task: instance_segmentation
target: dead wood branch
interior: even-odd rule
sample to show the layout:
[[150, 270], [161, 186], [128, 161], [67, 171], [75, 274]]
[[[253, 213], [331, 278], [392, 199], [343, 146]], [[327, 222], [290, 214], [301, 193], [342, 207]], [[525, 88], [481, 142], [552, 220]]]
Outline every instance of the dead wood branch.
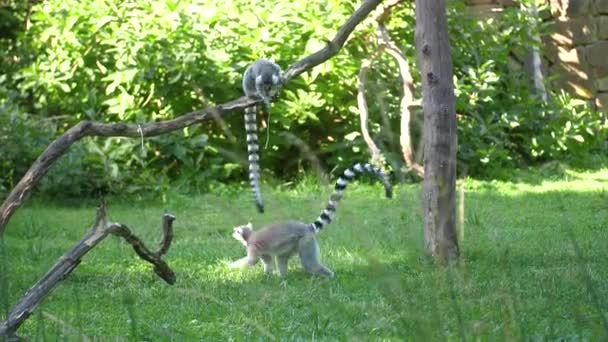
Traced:
[[[3, 235], [10, 218], [19, 207], [21, 207], [39, 181], [48, 171], [54, 162], [67, 151], [73, 143], [87, 136], [96, 136], [109, 137], [113, 136], [138, 138], [142, 136], [146, 137], [159, 135], [170, 132], [208, 120], [222, 116], [230, 112], [240, 111], [259, 102], [245, 97], [237, 99], [215, 107], [188, 113], [174, 119], [170, 120], [138, 125], [120, 123], [110, 124], [88, 121], [83, 121], [71, 128], [51, 143], [30, 168], [0, 206], [0, 235]], [[380, 4], [382, 0], [366, 0], [353, 14], [338, 31], [332, 40], [323, 48], [309, 56], [291, 65], [284, 73], [285, 82], [322, 63], [337, 54], [357, 25], [362, 21]]]
[[7, 316], [6, 321], [0, 323], [0, 340], [6, 339], [11, 340], [17, 339], [16, 331], [21, 325], [34, 311], [37, 307], [59, 283], [63, 280], [80, 264], [82, 257], [110, 234], [122, 236], [126, 241], [130, 243], [141, 258], [153, 264], [155, 272], [164, 280], [171, 285], [175, 282], [175, 276], [173, 272], [161, 257], [169, 248], [172, 238], [172, 224], [175, 218], [172, 214], [163, 214], [163, 238], [158, 252], [150, 252], [145, 246], [142, 241], [132, 234], [127, 227], [121, 224], [108, 221], [106, 204], [102, 203], [97, 210], [95, 222], [82, 239], [60, 258], [52, 268], [33, 286], [25, 293]]
[[[366, 93], [365, 85], [367, 78], [367, 74], [375, 60], [384, 52], [385, 46], [381, 44], [370, 57], [362, 61], [360, 70], [357, 79], [357, 102], [359, 111], [361, 132], [364, 140], [365, 141], [372, 156], [372, 162], [375, 164], [382, 164], [383, 162], [380, 150], [371, 137], [368, 126], [369, 114], [369, 108], [365, 97]], [[378, 23], [384, 22], [388, 17], [392, 8], [401, 2], [401, 0], [390, 0], [383, 4], [380, 4], [376, 12], [373, 16]]]
[[375, 163], [381, 162], [381, 155], [380, 151], [369, 134], [368, 125], [369, 111], [365, 97], [365, 86], [366, 76], [372, 64], [381, 54], [385, 52], [395, 59], [398, 65], [403, 84], [403, 94], [400, 105], [401, 118], [400, 125], [400, 144], [404, 160], [408, 169], [412, 170], [420, 177], [424, 177], [424, 169], [421, 165], [417, 163], [413, 155], [410, 130], [411, 114], [410, 107], [415, 105], [413, 85], [413, 80], [408, 63], [404, 55], [391, 38], [385, 25], [393, 8], [402, 2], [401, 0], [393, 0], [379, 6], [378, 11], [374, 16], [377, 23], [377, 29], [376, 33], [379, 45], [378, 48], [371, 57], [363, 61], [358, 76], [358, 92], [357, 99], [360, 116], [362, 134], [372, 156], [372, 161]]
[[369, 111], [365, 95], [366, 94], [365, 83], [367, 79], [367, 74], [372, 64], [383, 51], [385, 47], [379, 47], [370, 58], [363, 60], [358, 76], [357, 91], [358, 89], [357, 100], [360, 117], [360, 125], [363, 138], [367, 145], [372, 157], [372, 162], [375, 164], [381, 163], [381, 154], [379, 149], [371, 137], [368, 127]]
[[133, 234], [127, 226], [117, 223], [108, 228], [112, 234], [123, 238], [131, 245], [138, 256], [154, 265], [153, 269], [155, 273], [169, 284], [175, 284], [175, 274], [161, 257], [168, 249], [172, 240], [172, 223], [175, 219], [174, 215], [166, 214], [163, 217], [163, 237], [159, 251], [155, 252], [151, 252], [138, 237]]
[[159, 250], [155, 254], [157, 258], [159, 258], [166, 254], [172, 242], [173, 238], [173, 233], [172, 224], [176, 217], [170, 214], [166, 213], [163, 215], [162, 234], [162, 238], [159, 245]]
[[390, 37], [387, 29], [383, 22], [379, 22], [378, 25], [377, 33], [380, 44], [385, 47], [385, 51], [397, 61], [399, 68], [403, 84], [403, 94], [400, 105], [401, 116], [400, 127], [401, 128], [400, 143], [402, 150], [402, 154], [407, 167], [415, 172], [421, 177], [424, 177], [424, 168], [416, 162], [413, 156], [411, 141], [410, 125], [411, 117], [410, 106], [414, 104], [414, 98], [413, 81], [407, 60], [401, 51]]

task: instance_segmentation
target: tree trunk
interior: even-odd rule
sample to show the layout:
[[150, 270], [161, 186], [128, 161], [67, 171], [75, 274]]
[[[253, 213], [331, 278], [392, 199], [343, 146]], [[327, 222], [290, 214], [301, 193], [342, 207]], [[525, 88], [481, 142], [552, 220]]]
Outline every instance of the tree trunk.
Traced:
[[548, 95], [544, 83], [544, 76], [542, 70], [542, 59], [539, 46], [541, 46], [541, 39], [536, 26], [539, 19], [536, 1], [532, 1], [527, 8], [522, 2], [521, 6], [522, 10], [527, 12], [529, 17], [528, 22], [528, 34], [533, 42], [532, 46], [530, 48], [530, 72], [533, 82], [536, 95], [546, 104], [548, 100]]
[[422, 82], [424, 118], [424, 137], [425, 135], [423, 198], [425, 249], [427, 253], [442, 261], [458, 258], [459, 252], [456, 228], [455, 201], [457, 134], [454, 91], [452, 81], [453, 73], [450, 46], [448, 37], [445, 0], [416, 0], [416, 24], [415, 37]]

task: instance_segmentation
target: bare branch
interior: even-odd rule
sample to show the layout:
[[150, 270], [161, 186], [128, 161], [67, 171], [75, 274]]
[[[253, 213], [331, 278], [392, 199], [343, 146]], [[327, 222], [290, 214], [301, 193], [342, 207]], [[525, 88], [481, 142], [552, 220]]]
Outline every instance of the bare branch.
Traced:
[[103, 202], [97, 209], [95, 222], [82, 239], [60, 258], [52, 268], [33, 286], [25, 293], [7, 316], [6, 321], [0, 323], [0, 340], [7, 339], [17, 339], [16, 331], [21, 325], [34, 311], [37, 307], [50, 293], [63, 280], [79, 265], [83, 257], [110, 233], [121, 235], [133, 246], [139, 256], [155, 265], [154, 271], [169, 284], [174, 284], [175, 276], [173, 272], [164, 261], [160, 259], [161, 251], [166, 252], [170, 244], [172, 233], [172, 223], [176, 217], [170, 214], [163, 215], [163, 229], [164, 235], [159, 253], [150, 253], [141, 241], [136, 237], [123, 225], [119, 223], [112, 223], [107, 220], [107, 207]]
[[385, 51], [397, 61], [399, 68], [403, 84], [403, 94], [400, 105], [401, 117], [401, 128], [400, 143], [402, 150], [402, 154], [408, 168], [414, 170], [419, 176], [424, 177], [424, 168], [414, 160], [411, 144], [411, 137], [409, 125], [411, 120], [410, 106], [414, 103], [413, 81], [407, 60], [401, 51], [392, 40], [384, 23], [379, 22], [377, 31], [380, 42], [385, 48]]
[[363, 138], [367, 145], [372, 156], [372, 163], [379, 163], [381, 160], [381, 154], [379, 149], [370, 136], [368, 126], [369, 111], [365, 95], [366, 91], [365, 87], [366, 77], [371, 65], [383, 51], [385, 47], [381, 46], [371, 56], [363, 61], [358, 76], [358, 81], [357, 88], [358, 92], [357, 96], [357, 100], [360, 118], [360, 125]]
[[[73, 143], [87, 136], [98, 136], [107, 137], [114, 136], [127, 137], [154, 136], [170, 132], [208, 120], [221, 117], [229, 112], [240, 111], [261, 101], [242, 97], [215, 107], [191, 112], [170, 120], [138, 125], [132, 124], [116, 123], [112, 124], [87, 121], [83, 121], [71, 128], [51, 143], [30, 168], [0, 206], [0, 235], [3, 235], [7, 225], [12, 215], [25, 201], [29, 196], [31, 191], [59, 157], [63, 155]], [[379, 4], [382, 0], [367, 0], [360, 6], [339, 30], [333, 39], [324, 48], [301, 60], [291, 65], [284, 74], [285, 82], [322, 63], [337, 54], [357, 25]]]
[[172, 223], [175, 219], [174, 215], [166, 214], [163, 217], [163, 238], [161, 241], [161, 246], [158, 252], [151, 252], [136, 235], [134, 235], [126, 225], [115, 223], [108, 228], [111, 234], [124, 238], [131, 245], [138, 256], [154, 265], [154, 272], [169, 284], [174, 284], [176, 279], [174, 272], [170, 268], [165, 261], [160, 258], [168, 249], [171, 243], [173, 234], [172, 231]]
[[[385, 45], [381, 44], [372, 55], [371, 57], [363, 60], [360, 69], [357, 80], [358, 81], [357, 86], [357, 100], [360, 117], [360, 125], [363, 138], [367, 145], [371, 155], [372, 155], [372, 162], [377, 164], [382, 162], [381, 152], [369, 134], [368, 124], [369, 114], [369, 110], [365, 96], [366, 92], [365, 83], [367, 79], [367, 74], [371, 66], [375, 61], [385, 50]], [[373, 16], [379, 25], [387, 20], [392, 8], [401, 2], [401, 0], [389, 0], [383, 4], [379, 5], [376, 12]], [[382, 113], [385, 114], [384, 110]]]
[[369, 115], [369, 111], [365, 97], [365, 86], [366, 76], [373, 62], [378, 58], [381, 53], [386, 52], [396, 60], [398, 65], [403, 83], [403, 94], [400, 105], [401, 119], [401, 127], [400, 143], [402, 150], [402, 154], [407, 167], [423, 178], [424, 172], [424, 168], [415, 161], [412, 150], [410, 128], [409, 128], [411, 117], [410, 106], [414, 105], [413, 79], [411, 75], [408, 63], [404, 55], [391, 38], [385, 25], [391, 13], [393, 8], [402, 2], [402, 0], [390, 0], [378, 7], [378, 11], [374, 16], [377, 23], [377, 36], [379, 44], [378, 48], [371, 57], [363, 61], [358, 76], [358, 94], [357, 98], [360, 116], [361, 131], [364, 139], [371, 153], [373, 162], [379, 162], [381, 158], [380, 151], [370, 136], [367, 123]]

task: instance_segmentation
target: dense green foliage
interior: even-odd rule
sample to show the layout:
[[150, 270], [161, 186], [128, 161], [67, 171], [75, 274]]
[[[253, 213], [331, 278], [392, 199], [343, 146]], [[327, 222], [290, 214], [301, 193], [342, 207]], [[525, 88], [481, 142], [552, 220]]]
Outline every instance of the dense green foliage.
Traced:
[[[51, 295], [24, 326], [22, 332], [34, 340], [78, 340], [82, 335], [110, 340], [120, 336], [136, 340], [271, 340], [270, 335], [279, 340], [412, 340], [422, 341], [457, 340], [462, 336], [467, 340], [607, 340], [608, 294], [607, 232], [608, 210], [608, 168], [591, 174], [554, 170], [515, 175], [516, 182], [465, 180], [464, 223], [461, 265], [442, 271], [422, 256], [422, 216], [418, 185], [397, 186], [393, 200], [384, 199], [381, 186], [352, 185], [338, 209], [335, 222], [319, 235], [323, 260], [337, 275], [332, 281], [307, 276], [293, 259], [287, 280], [263, 276], [262, 266], [246, 271], [227, 270], [227, 263], [244, 255], [243, 247], [230, 236], [231, 227], [251, 220], [255, 226], [289, 218], [313, 220], [322, 208], [331, 189], [308, 185], [292, 190], [264, 189], [269, 195], [267, 215], [257, 216], [248, 194], [210, 194], [195, 197], [173, 194], [165, 201], [109, 199], [111, 219], [128, 225], [149, 244], [154, 245], [159, 237], [160, 217], [166, 208], [176, 215], [175, 240], [166, 258], [177, 274], [176, 285], [168, 286], [154, 275], [150, 266], [139, 261], [128, 244], [111, 237], [89, 253], [78, 268]], [[60, 255], [84, 234], [94, 217], [94, 201], [76, 201], [71, 205], [35, 200], [17, 212], [4, 237], [5, 250], [0, 250], [0, 276], [0, 298], [0, 321], [9, 306], [47, 270]]]
[[[12, 18], [0, 27], [0, 169], [0, 186], [8, 189], [52, 138], [81, 120], [142, 123], [170, 118], [240, 96], [240, 76], [248, 63], [261, 57], [272, 58], [283, 67], [321, 48], [358, 5], [352, 1], [267, 1], [262, 3], [245, 1], [104, 1], [45, 0], [25, 9], [20, 1], [2, 8], [2, 15]], [[530, 20], [514, 8], [492, 22], [485, 22], [467, 16], [461, 2], [452, 2], [449, 15], [459, 119], [459, 156], [462, 173], [478, 176], [500, 176], [503, 170], [529, 163], [601, 150], [605, 153], [606, 124], [598, 114], [564, 95], [556, 96], [553, 103], [544, 107], [531, 96], [524, 75], [509, 64], [509, 52], [520, 52], [530, 43], [526, 33]], [[167, 190], [172, 181], [188, 189], [200, 189], [214, 180], [244, 180], [244, 143], [241, 114], [237, 112], [220, 125], [212, 122], [161, 137], [145, 139], [143, 149], [137, 139], [87, 139], [73, 148], [45, 180], [44, 189], [79, 194], [115, 191]], [[293, 142], [279, 133], [287, 131], [303, 140], [327, 168], [369, 158], [359, 130], [355, 80], [361, 60], [375, 51], [374, 20], [367, 20], [353, 33], [344, 50], [332, 59], [289, 83], [272, 109], [270, 142], [263, 152], [262, 166], [279, 179], [294, 178], [308, 163], [308, 159]], [[398, 144], [400, 82], [395, 62], [385, 55], [375, 63], [368, 85], [373, 134], [393, 165], [401, 165]], [[414, 14], [410, 1], [393, 12], [388, 24], [390, 33], [415, 67], [413, 40]], [[413, 124], [415, 145], [421, 121], [419, 111]]]

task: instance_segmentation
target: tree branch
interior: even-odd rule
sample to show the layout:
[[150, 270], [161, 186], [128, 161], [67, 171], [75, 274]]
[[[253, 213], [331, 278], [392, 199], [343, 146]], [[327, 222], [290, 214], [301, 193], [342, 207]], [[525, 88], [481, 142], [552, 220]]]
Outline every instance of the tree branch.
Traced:
[[291, 65], [286, 71], [283, 76], [287, 81], [314, 67], [326, 61], [338, 53], [343, 46], [345, 42], [356, 26], [368, 16], [383, 0], [366, 0], [353, 14], [338, 31], [332, 40], [325, 47], [309, 56]]
[[110, 233], [123, 238], [131, 245], [138, 256], [144, 260], [149, 262], [154, 265], [154, 272], [169, 284], [174, 284], [176, 279], [174, 273], [167, 264], [161, 257], [168, 249], [171, 243], [173, 234], [172, 231], [172, 223], [176, 218], [170, 214], [165, 214], [163, 217], [163, 237], [160, 248], [158, 252], [151, 252], [138, 237], [133, 234], [128, 227], [122, 224], [113, 224], [109, 229]]
[[357, 100], [360, 117], [360, 126], [363, 138], [366, 143], [371, 154], [373, 163], [379, 163], [381, 160], [381, 154], [379, 149], [371, 137], [369, 133], [368, 125], [369, 111], [365, 95], [366, 91], [365, 84], [367, 78], [367, 74], [372, 64], [384, 50], [384, 46], [380, 46], [369, 58], [363, 60], [358, 76], [357, 89], [358, 91], [357, 96]]
[[[51, 143], [30, 168], [0, 206], [0, 235], [3, 235], [7, 225], [12, 215], [28, 198], [32, 190], [59, 157], [63, 155], [73, 143], [87, 136], [101, 136], [105, 137], [116, 136], [125, 137], [154, 136], [173, 131], [186, 127], [236, 111], [244, 109], [262, 101], [244, 97], [237, 99], [215, 107], [191, 112], [170, 120], [138, 125], [132, 124], [116, 123], [112, 124], [87, 121], [83, 121], [71, 128]], [[325, 47], [309, 56], [291, 65], [284, 73], [285, 82], [322, 63], [337, 54], [357, 25], [366, 18], [373, 9], [380, 4], [382, 0], [366, 0], [361, 5], [338, 31], [334, 37]]]
[[410, 124], [411, 118], [410, 106], [414, 103], [413, 81], [407, 60], [401, 51], [392, 40], [383, 22], [378, 22], [377, 34], [381, 45], [385, 47], [385, 51], [397, 61], [399, 68], [403, 84], [403, 94], [400, 105], [401, 116], [400, 129], [401, 127], [400, 143], [402, 150], [402, 154], [407, 167], [415, 171], [420, 177], [424, 177], [424, 168], [414, 160], [411, 144]]
[[0, 340], [9, 339], [17, 339], [16, 331], [21, 325], [34, 311], [37, 307], [60, 282], [66, 278], [80, 263], [83, 257], [109, 234], [115, 234], [123, 237], [132, 245], [139, 256], [154, 265], [154, 270], [163, 280], [172, 285], [175, 281], [175, 275], [169, 267], [160, 257], [169, 247], [172, 235], [172, 223], [175, 219], [174, 215], [168, 214], [163, 215], [163, 236], [160, 249], [155, 253], [150, 252], [141, 241], [136, 237], [123, 224], [110, 222], [107, 218], [107, 207], [103, 202], [97, 209], [96, 219], [94, 224], [80, 241], [61, 257], [53, 267], [33, 286], [23, 296], [7, 316], [6, 321], [0, 323]]
[[372, 56], [363, 61], [358, 76], [358, 92], [357, 99], [360, 116], [360, 124], [363, 137], [369, 149], [372, 156], [372, 161], [377, 162], [381, 159], [380, 151], [370, 136], [367, 123], [369, 115], [369, 111], [365, 97], [365, 86], [366, 76], [372, 64], [381, 54], [385, 52], [395, 59], [398, 65], [403, 83], [403, 94], [400, 105], [401, 119], [400, 126], [401, 130], [400, 143], [403, 157], [407, 167], [423, 178], [424, 174], [424, 168], [415, 161], [412, 150], [411, 137], [409, 125], [411, 120], [410, 106], [414, 105], [414, 100], [413, 79], [411, 75], [408, 63], [404, 55], [391, 38], [385, 25], [394, 7], [400, 4], [403, 0], [390, 0], [381, 5], [374, 17], [377, 22], [376, 35], [378, 39], [379, 46]]

